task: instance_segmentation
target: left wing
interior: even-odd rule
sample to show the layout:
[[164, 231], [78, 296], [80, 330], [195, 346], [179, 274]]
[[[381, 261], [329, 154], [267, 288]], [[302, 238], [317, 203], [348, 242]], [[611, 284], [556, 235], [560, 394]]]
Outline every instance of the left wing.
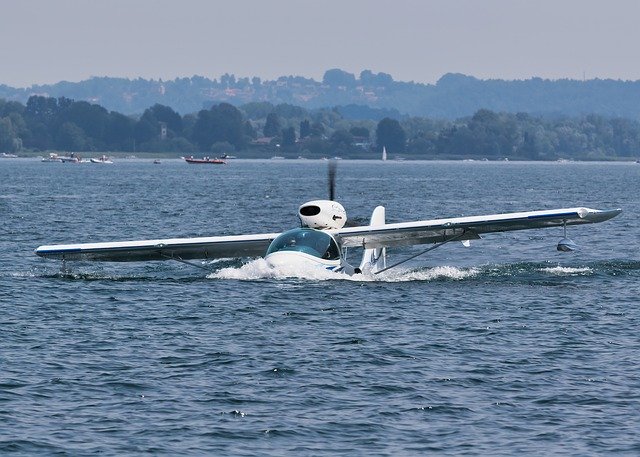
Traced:
[[461, 240], [479, 239], [481, 234], [495, 232], [553, 227], [593, 223], [605, 221], [614, 217], [621, 213], [621, 209], [604, 211], [580, 207], [561, 209], [454, 218], [429, 220], [412, 222], [388, 224], [376, 226], [364, 226], [348, 228], [332, 231], [333, 235], [341, 242], [342, 246], [349, 247], [379, 248], [384, 247], [444, 242], [452, 239]]
[[38, 247], [35, 252], [38, 256], [64, 260], [80, 260], [113, 261], [120, 262], [177, 259], [183, 260], [192, 259], [208, 259], [242, 257], [255, 257], [264, 255], [270, 243], [279, 233], [249, 235], [168, 239], [94, 243], [42, 246]]

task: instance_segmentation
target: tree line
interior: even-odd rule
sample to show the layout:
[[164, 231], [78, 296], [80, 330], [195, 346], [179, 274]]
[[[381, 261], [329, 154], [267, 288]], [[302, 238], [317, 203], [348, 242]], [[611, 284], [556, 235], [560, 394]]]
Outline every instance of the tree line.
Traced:
[[253, 102], [237, 107], [223, 102], [191, 114], [181, 115], [169, 106], [154, 104], [138, 116], [128, 116], [85, 101], [76, 101], [63, 97], [31, 96], [25, 105], [15, 101], [0, 100], [0, 152], [40, 151], [151, 152], [162, 153], [217, 155], [225, 153], [242, 153], [254, 157], [280, 155], [291, 157], [332, 157], [377, 158], [383, 146], [390, 155], [416, 159], [455, 158], [499, 159], [512, 158], [533, 160], [634, 158], [640, 155], [640, 121], [594, 115], [574, 117], [559, 116], [555, 117], [495, 112], [487, 109], [478, 110], [474, 115], [451, 121], [420, 117], [369, 119], [353, 119], [340, 108], [309, 110], [296, 105]]
[[391, 75], [364, 70], [358, 75], [338, 69], [326, 70], [321, 81], [299, 76], [281, 76], [274, 80], [262, 80], [258, 77], [237, 77], [232, 74], [225, 74], [218, 78], [195, 76], [170, 80], [134, 78], [95, 77], [79, 82], [61, 82], [24, 88], [14, 88], [0, 83], [0, 98], [27, 103], [29, 96], [36, 94], [92, 101], [108, 109], [129, 115], [142, 113], [145, 109], [157, 103], [171, 107], [182, 115], [208, 108], [214, 103], [227, 102], [237, 107], [254, 101], [267, 101], [276, 105], [286, 103], [312, 109], [340, 105], [357, 105], [392, 111], [405, 115], [453, 120], [470, 115], [483, 108], [498, 112], [524, 112], [543, 115], [560, 115], [577, 117], [589, 113], [640, 120], [640, 81], [603, 80], [599, 79], [581, 80], [532, 78], [524, 80], [483, 80], [461, 74], [444, 74], [434, 85], [394, 80]]

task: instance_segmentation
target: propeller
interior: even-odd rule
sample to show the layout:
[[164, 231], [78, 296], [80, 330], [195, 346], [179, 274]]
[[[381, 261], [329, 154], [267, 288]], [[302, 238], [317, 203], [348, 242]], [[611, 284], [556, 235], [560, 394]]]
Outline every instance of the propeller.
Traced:
[[[335, 201], [336, 176], [337, 170], [337, 160], [330, 160], [328, 166], [328, 180], [329, 200]], [[349, 217], [345, 223], [345, 227], [354, 227], [368, 225], [369, 223], [368, 219], [359, 217]]]
[[336, 181], [337, 163], [335, 160], [331, 160], [328, 165], [328, 180], [329, 196], [329, 200], [334, 201], [335, 199], [335, 187]]

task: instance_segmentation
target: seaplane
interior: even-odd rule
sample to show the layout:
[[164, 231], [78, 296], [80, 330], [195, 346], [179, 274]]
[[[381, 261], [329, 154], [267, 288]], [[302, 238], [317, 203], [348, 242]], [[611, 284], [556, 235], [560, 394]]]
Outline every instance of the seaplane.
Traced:
[[[462, 242], [465, 246], [489, 233], [558, 227], [563, 228], [563, 238], [557, 243], [557, 250], [567, 252], [577, 250], [577, 244], [567, 237], [567, 226], [604, 222], [620, 214], [622, 209], [601, 210], [579, 207], [436, 219], [396, 223], [385, 223], [385, 207], [377, 206], [373, 211], [368, 225], [349, 225], [345, 208], [335, 200], [335, 161], [329, 166], [329, 199], [308, 201], [297, 208], [300, 226], [283, 232], [241, 235], [89, 243], [39, 246], [35, 251], [37, 256], [64, 261], [79, 261], [134, 262], [171, 260], [206, 269], [202, 262], [196, 263], [198, 259], [206, 261], [214, 259], [264, 257], [267, 264], [275, 269], [285, 267], [290, 271], [323, 270], [350, 275], [377, 275], [446, 244], [456, 241]], [[387, 248], [411, 245], [429, 245], [426, 249], [393, 263], [387, 264]], [[347, 250], [360, 247], [363, 251], [360, 263], [354, 266], [347, 261]]]

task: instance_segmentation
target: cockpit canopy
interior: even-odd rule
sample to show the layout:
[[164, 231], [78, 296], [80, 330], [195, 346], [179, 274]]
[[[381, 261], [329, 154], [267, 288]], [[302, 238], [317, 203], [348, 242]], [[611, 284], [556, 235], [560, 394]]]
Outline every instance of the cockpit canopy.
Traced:
[[320, 258], [327, 260], [340, 260], [340, 250], [335, 240], [328, 234], [318, 230], [306, 228], [296, 228], [283, 233], [273, 240], [268, 249], [266, 255], [276, 252], [283, 251], [293, 251], [302, 252]]

